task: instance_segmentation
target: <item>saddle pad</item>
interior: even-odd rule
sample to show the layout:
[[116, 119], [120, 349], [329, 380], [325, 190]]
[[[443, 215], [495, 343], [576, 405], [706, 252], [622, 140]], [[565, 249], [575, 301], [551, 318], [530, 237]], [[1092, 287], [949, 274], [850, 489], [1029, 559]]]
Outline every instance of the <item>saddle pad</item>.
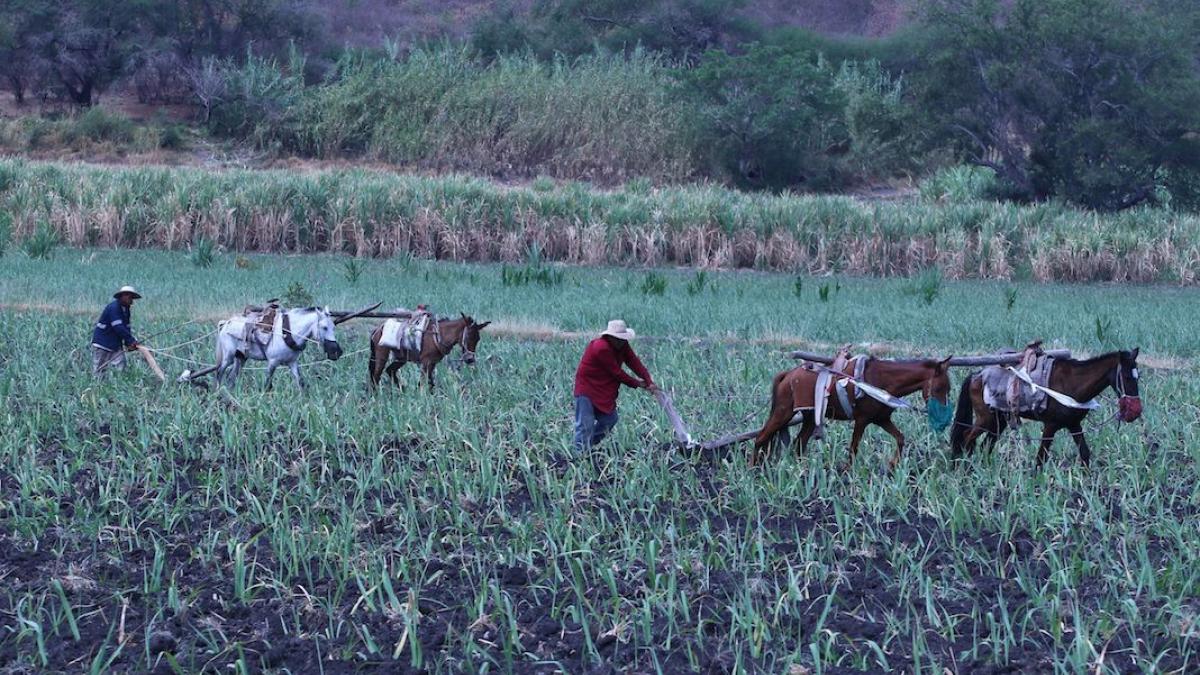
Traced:
[[[1019, 380], [1014, 373], [1002, 366], [989, 366], [982, 371], [985, 404], [994, 409], [1023, 412], [1040, 412], [1045, 409], [1048, 398], [1045, 392], [1038, 390]], [[1048, 356], [1039, 356], [1028, 373], [1033, 382], [1042, 387], [1048, 386], [1054, 359]], [[1013, 391], [1017, 393], [1018, 400], [1014, 406]]]
[[406, 351], [419, 351], [423, 335], [427, 327], [429, 318], [427, 314], [407, 320], [391, 319], [385, 320], [380, 340], [381, 345], [389, 348]]

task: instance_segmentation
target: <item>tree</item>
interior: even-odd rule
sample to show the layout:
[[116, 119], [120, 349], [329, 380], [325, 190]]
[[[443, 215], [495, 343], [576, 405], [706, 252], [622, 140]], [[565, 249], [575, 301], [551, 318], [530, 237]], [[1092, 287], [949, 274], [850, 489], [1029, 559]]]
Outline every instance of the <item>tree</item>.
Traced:
[[638, 47], [666, 54], [678, 60], [693, 60], [709, 49], [732, 46], [757, 34], [748, 22], [739, 17], [737, 11], [745, 4], [745, 0], [537, 0], [527, 14], [520, 16], [512, 6], [507, 6], [475, 27], [473, 43], [485, 55], [530, 49], [543, 58], [552, 58], [556, 55], [577, 56], [594, 51], [597, 47], [612, 52], [623, 52]]
[[908, 111], [899, 86], [876, 62], [831, 62], [818, 53], [787, 50], [777, 46], [751, 45], [742, 56], [710, 50], [696, 67], [680, 74], [700, 113], [699, 126], [717, 163], [737, 183], [745, 187], [775, 189], [797, 187], [819, 190], [838, 189], [869, 175], [887, 174], [908, 160]]
[[1110, 0], [1015, 0], [1009, 4], [992, 0], [936, 0], [928, 6], [924, 19], [935, 34], [924, 75], [923, 100], [968, 159], [993, 170], [1015, 198], [1035, 200], [1057, 195], [1090, 208], [1121, 210], [1153, 198], [1163, 170], [1190, 171], [1200, 167], [1200, 150], [1194, 132], [1200, 128], [1200, 80], [1197, 76], [1195, 38], [1180, 29], [1189, 22], [1178, 21], [1159, 6]]

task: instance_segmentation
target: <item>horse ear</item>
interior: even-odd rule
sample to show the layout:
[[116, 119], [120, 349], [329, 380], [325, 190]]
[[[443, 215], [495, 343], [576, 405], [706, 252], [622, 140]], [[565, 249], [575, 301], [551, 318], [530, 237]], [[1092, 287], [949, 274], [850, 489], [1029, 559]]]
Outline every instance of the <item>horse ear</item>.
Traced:
[[491, 321], [487, 321], [476, 325], [478, 326], [476, 327], [481, 330], [485, 328], [492, 323]]
[[953, 355], [947, 357], [938, 363], [938, 372], [947, 372], [950, 366], [950, 363], [953, 358]]
[[1140, 352], [1140, 347], [1136, 347], [1131, 351], [1131, 356], [1134, 361], [1137, 359]]

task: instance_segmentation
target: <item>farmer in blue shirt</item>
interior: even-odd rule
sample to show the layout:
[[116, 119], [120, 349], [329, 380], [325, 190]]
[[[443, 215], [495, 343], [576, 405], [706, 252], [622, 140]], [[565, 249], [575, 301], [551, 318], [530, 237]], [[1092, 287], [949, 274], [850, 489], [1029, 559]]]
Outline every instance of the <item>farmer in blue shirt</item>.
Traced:
[[134, 301], [143, 297], [131, 286], [123, 286], [113, 295], [114, 300], [105, 307], [98, 320], [93, 331], [92, 339], [93, 375], [100, 378], [109, 371], [123, 369], [126, 363], [125, 351], [131, 351], [137, 348], [138, 343], [131, 331], [131, 308]]

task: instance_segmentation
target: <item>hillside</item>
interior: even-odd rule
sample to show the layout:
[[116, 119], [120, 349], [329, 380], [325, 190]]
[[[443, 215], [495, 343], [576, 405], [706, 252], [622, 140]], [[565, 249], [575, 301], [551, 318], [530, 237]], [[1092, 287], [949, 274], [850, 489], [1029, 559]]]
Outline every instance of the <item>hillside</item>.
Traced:
[[[447, 36], [464, 37], [479, 19], [508, 5], [527, 12], [533, 1], [521, 0], [511, 3], [500, 0], [358, 0], [320, 3], [317, 10], [330, 30], [332, 43], [340, 45], [378, 46], [384, 38], [395, 39], [405, 44]], [[793, 26], [833, 35], [857, 35], [875, 37], [889, 34], [905, 23], [912, 0], [760, 0], [747, 3], [741, 14], [762, 26]]]

